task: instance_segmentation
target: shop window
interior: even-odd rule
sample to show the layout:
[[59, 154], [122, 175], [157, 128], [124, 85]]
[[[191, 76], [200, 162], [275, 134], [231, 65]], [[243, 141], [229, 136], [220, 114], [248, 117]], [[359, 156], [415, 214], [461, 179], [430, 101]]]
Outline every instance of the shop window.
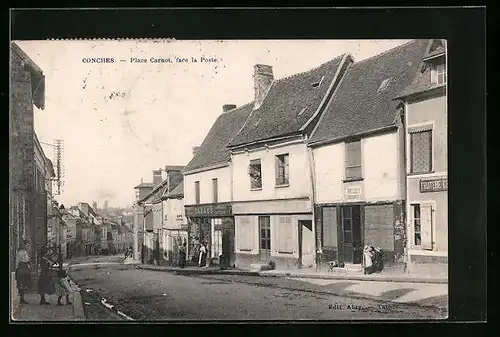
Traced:
[[249, 166], [249, 174], [251, 186], [251, 189], [258, 189], [262, 188], [262, 179], [261, 160], [259, 159], [254, 159], [256, 160], [251, 160]]
[[410, 132], [410, 173], [426, 173], [431, 172], [432, 168], [432, 130], [424, 130], [416, 132]]
[[413, 241], [413, 245], [424, 249], [431, 250], [433, 249], [432, 226], [432, 211], [433, 213], [432, 205], [428, 204], [411, 204], [412, 210], [412, 217]]
[[322, 209], [323, 217], [323, 246], [328, 247], [337, 247], [338, 243], [337, 242], [337, 213], [335, 207], [325, 207]]
[[346, 155], [346, 161], [345, 165], [346, 165], [345, 174], [346, 180], [357, 179], [363, 178], [362, 177], [361, 152], [361, 141], [360, 140], [356, 141], [348, 142], [345, 143]]
[[275, 166], [276, 170], [276, 185], [279, 186], [285, 186], [289, 184], [289, 155], [287, 154], [283, 154], [281, 155], [277, 155], [276, 158], [276, 162]]
[[196, 204], [200, 204], [200, 183], [199, 181], [195, 181], [195, 202]]

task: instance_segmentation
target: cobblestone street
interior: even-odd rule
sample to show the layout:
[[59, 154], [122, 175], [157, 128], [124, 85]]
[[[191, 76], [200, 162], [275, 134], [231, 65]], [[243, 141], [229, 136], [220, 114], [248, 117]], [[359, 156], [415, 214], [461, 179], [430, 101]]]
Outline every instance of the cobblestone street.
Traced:
[[[251, 276], [181, 276], [167, 273], [137, 269], [133, 266], [121, 265], [86, 265], [72, 268], [70, 274], [72, 278], [82, 289], [82, 298], [86, 313], [93, 312], [86, 319], [91, 320], [108, 320], [121, 319], [115, 315], [107, 315], [105, 310], [89, 308], [99, 303], [97, 298], [103, 299], [106, 304], [135, 320], [336, 320], [362, 319], [414, 319], [445, 318], [446, 314], [444, 310], [366, 299], [356, 299], [345, 296], [336, 296], [315, 291], [314, 285], [304, 286], [304, 282], [295, 280], [276, 278], [263, 278]], [[83, 293], [92, 294], [93, 300]]]

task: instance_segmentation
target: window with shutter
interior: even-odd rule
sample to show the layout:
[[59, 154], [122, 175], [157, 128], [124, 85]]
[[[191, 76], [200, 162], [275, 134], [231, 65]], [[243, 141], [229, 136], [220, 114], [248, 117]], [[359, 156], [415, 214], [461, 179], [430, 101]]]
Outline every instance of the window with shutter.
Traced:
[[276, 181], [276, 185], [279, 186], [288, 185], [289, 183], [289, 155], [287, 154], [281, 154], [283, 155], [278, 155], [276, 156], [275, 165], [276, 175], [275, 173]]
[[421, 226], [421, 230], [422, 248], [429, 250], [433, 250], [432, 235], [432, 205], [427, 204], [420, 205]]
[[351, 179], [362, 178], [361, 152], [361, 141], [355, 141], [351, 142], [345, 142], [346, 156], [346, 173], [345, 175], [346, 179]]
[[432, 171], [432, 130], [426, 130], [422, 131], [410, 133], [410, 173], [424, 173]]
[[198, 204], [200, 203], [200, 183], [199, 181], [195, 181], [195, 203]]

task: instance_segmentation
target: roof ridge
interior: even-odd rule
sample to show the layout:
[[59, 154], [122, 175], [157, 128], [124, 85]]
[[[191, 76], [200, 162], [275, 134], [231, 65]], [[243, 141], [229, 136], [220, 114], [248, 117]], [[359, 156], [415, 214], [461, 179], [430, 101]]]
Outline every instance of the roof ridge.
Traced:
[[410, 40], [410, 41], [395, 47], [387, 50], [383, 52], [372, 56], [368, 58], [364, 59], [360, 61], [354, 62], [354, 65], [359, 64], [364, 62], [369, 61], [376, 58], [384, 56], [390, 53], [392, 53], [399, 49], [401, 49], [413, 43], [417, 42], [417, 40], [415, 39]]
[[341, 59], [345, 56], [343, 55], [350, 54], [346, 52], [328, 61], [324, 62], [321, 64], [313, 68], [297, 73], [289, 75], [285, 77], [278, 79], [276, 79], [272, 82], [279, 82], [293, 78], [313, 71], [318, 69], [326, 65], [327, 64], [332, 62], [338, 59], [343, 60]]

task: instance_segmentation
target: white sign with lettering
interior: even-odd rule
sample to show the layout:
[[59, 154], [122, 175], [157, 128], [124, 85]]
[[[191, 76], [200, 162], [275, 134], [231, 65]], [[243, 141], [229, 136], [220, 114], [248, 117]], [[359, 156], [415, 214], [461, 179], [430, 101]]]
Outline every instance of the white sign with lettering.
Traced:
[[344, 191], [344, 198], [348, 200], [357, 200], [362, 199], [362, 190], [361, 186], [345, 186]]

